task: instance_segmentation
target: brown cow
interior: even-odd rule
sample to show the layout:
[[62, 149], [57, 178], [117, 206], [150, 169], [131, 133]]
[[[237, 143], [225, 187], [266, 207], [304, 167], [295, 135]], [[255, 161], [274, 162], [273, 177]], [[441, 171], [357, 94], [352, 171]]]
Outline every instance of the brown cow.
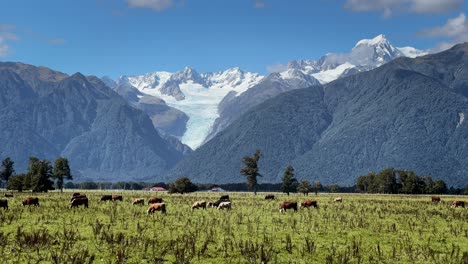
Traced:
[[223, 201], [225, 202], [221, 202], [217, 208], [219, 210], [228, 209], [226, 210], [231, 210], [232, 205], [230, 201]]
[[219, 200], [228, 200], [229, 201], [230, 200], [229, 195], [222, 195]]
[[280, 205], [279, 210], [280, 212], [284, 212], [289, 209], [293, 209], [296, 213], [297, 211], [297, 202], [287, 201], [285, 202], [284, 202]]
[[5, 193], [4, 196], [8, 198], [14, 197], [13, 194], [14, 193], [9, 194]]
[[160, 211], [165, 214], [166, 214], [166, 204], [164, 203], [155, 203], [151, 205], [150, 205], [147, 211], [148, 214], [152, 214], [156, 211]]
[[75, 207], [79, 207], [79, 205], [84, 205], [87, 209], [88, 207], [88, 198], [86, 197], [82, 198], [77, 198], [73, 199], [70, 203], [70, 208]]
[[432, 202], [440, 202], [441, 200], [442, 199], [438, 196], [432, 196], [431, 199]]
[[134, 199], [133, 204], [134, 205], [141, 204], [139, 205], [144, 205], [144, 199], [142, 198], [136, 198], [138, 199]]
[[112, 195], [112, 201], [123, 201], [123, 197], [120, 195]]
[[8, 200], [4, 199], [0, 199], [0, 207], [5, 208], [3, 209], [8, 209]]
[[302, 202], [300, 207], [302, 207], [307, 208], [312, 206], [316, 208], [319, 208], [317, 201], [313, 200], [306, 200]]
[[342, 201], [342, 197], [338, 197], [334, 199], [334, 202], [340, 202], [341, 203]]
[[203, 201], [197, 201], [193, 204], [191, 208], [193, 212], [194, 209], [201, 208], [206, 209], [207, 204], [206, 201], [202, 200]]
[[72, 197], [78, 196], [81, 194], [77, 192], [76, 192], [72, 194]]
[[453, 201], [451, 205], [451, 208], [461, 207], [465, 207], [465, 202], [463, 201]]
[[112, 195], [103, 195], [100, 200], [101, 201], [112, 201]]
[[265, 196], [265, 200], [274, 200], [275, 198], [276, 197], [272, 194], [269, 194]]
[[163, 201], [163, 199], [158, 197], [152, 197], [148, 200], [147, 204], [162, 203]]
[[27, 197], [23, 200], [22, 204], [23, 206], [28, 205], [28, 206], [32, 205], [39, 206], [39, 201], [38, 197]]
[[74, 199], [81, 198], [86, 198], [88, 197], [84, 194], [80, 195], [74, 196], [71, 197], [70, 201], [71, 203]]

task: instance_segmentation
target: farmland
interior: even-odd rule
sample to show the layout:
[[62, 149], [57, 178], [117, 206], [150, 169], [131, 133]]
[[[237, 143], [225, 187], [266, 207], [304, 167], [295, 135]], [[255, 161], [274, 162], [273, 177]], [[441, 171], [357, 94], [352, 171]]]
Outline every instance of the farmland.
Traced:
[[[299, 209], [297, 213], [289, 210], [282, 214], [278, 210], [280, 202], [288, 200], [301, 202], [305, 197], [298, 194], [287, 195], [275, 193], [276, 201], [264, 201], [264, 192], [255, 196], [251, 193], [229, 193], [233, 204], [232, 211], [211, 209], [190, 211], [191, 204], [197, 200], [216, 201], [220, 193], [199, 192], [185, 195], [160, 193], [121, 191], [112, 192], [124, 196], [124, 202], [99, 202], [100, 196], [111, 192], [81, 191], [89, 197], [89, 208], [69, 208], [70, 192], [39, 194], [40, 206], [23, 207], [20, 202], [31, 193], [15, 194], [9, 201], [9, 210], [0, 209], [0, 250], [3, 263], [262, 263], [359, 263], [468, 263], [468, 208], [449, 208], [450, 201], [459, 200], [468, 201], [468, 196], [442, 196], [442, 203], [432, 203], [429, 196], [336, 194], [308, 195], [310, 199], [318, 200], [320, 208]], [[147, 198], [152, 196], [162, 197], [167, 205], [167, 215], [157, 212], [153, 215], [146, 215], [147, 206], [132, 205], [133, 198]], [[334, 203], [333, 198], [343, 196], [343, 203]]]

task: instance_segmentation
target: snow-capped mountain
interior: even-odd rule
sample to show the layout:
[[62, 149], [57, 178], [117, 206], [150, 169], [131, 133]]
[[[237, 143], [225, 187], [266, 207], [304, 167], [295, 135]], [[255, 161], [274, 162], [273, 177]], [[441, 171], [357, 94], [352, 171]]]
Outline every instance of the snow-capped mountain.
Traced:
[[428, 54], [428, 52], [416, 49], [412, 47], [406, 47], [398, 48], [392, 45], [384, 35], [379, 35], [371, 39], [365, 39], [358, 41], [349, 53], [342, 54], [330, 53], [323, 56], [318, 60], [303, 60], [293, 61], [288, 64], [288, 70], [293, 69], [299, 70], [306, 74], [313, 76], [323, 84], [330, 82], [339, 78], [359, 72], [371, 70], [384, 64], [400, 56], [412, 57], [412, 58]]
[[231, 68], [224, 71], [200, 74], [193, 68], [187, 67], [182, 71], [172, 73], [163, 71], [150, 73], [144, 75], [134, 76], [122, 76], [117, 83], [128, 83], [135, 87], [143, 93], [161, 98], [170, 106], [185, 112], [189, 117], [187, 124], [187, 130], [181, 139], [182, 143], [189, 145], [192, 148], [197, 148], [203, 141], [208, 134], [215, 120], [218, 116], [218, 104], [229, 92], [234, 91], [239, 95], [259, 82], [263, 77], [262, 75], [244, 71], [238, 68]]

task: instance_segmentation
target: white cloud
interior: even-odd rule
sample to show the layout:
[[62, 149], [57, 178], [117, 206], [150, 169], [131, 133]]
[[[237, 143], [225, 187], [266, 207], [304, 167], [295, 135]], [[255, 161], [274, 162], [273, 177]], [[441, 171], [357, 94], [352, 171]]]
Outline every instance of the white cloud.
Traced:
[[349, 10], [357, 12], [381, 12], [383, 16], [388, 17], [396, 13], [408, 12], [410, 13], [429, 14], [444, 13], [460, 9], [463, 5], [463, 0], [346, 0], [344, 7]]
[[267, 66], [267, 71], [271, 73], [278, 72], [282, 72], [287, 70], [288, 69], [287, 64], [277, 64], [273, 65]]
[[422, 30], [419, 35], [432, 38], [444, 38], [447, 40], [438, 44], [432, 51], [437, 52], [442, 51], [452, 47], [454, 45], [459, 43], [468, 41], [468, 22], [464, 13], [461, 13], [460, 15], [454, 18], [448, 19], [445, 25], [429, 29]]
[[11, 41], [18, 41], [19, 37], [15, 34], [11, 32], [11, 31], [15, 29], [15, 25], [5, 24], [0, 24], [0, 57], [5, 57], [11, 54], [12, 50], [10, 44]]
[[174, 4], [172, 0], [126, 0], [126, 1], [130, 7], [139, 8], [147, 8], [157, 12], [160, 12], [170, 8], [174, 6]]
[[254, 6], [255, 8], [260, 9], [265, 8], [266, 5], [264, 4], [266, 3], [260, 0], [256, 0], [258, 1], [255, 1]]

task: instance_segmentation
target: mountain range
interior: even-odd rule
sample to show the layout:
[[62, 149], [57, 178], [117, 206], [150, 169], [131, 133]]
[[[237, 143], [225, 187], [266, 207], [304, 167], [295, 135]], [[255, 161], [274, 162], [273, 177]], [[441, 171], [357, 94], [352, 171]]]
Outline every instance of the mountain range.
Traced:
[[357, 176], [388, 167], [403, 168], [444, 180], [450, 185], [462, 185], [468, 183], [468, 128], [465, 118], [468, 108], [468, 44], [460, 44], [445, 52], [414, 58], [400, 57], [375, 69], [341, 78], [327, 84], [289, 91], [255, 106], [235, 120], [206, 143], [185, 158], [165, 176], [168, 180], [184, 174], [197, 182], [240, 182], [244, 180], [239, 173], [242, 158], [260, 149], [263, 155], [259, 164], [262, 182], [279, 182], [286, 165], [293, 165], [298, 179], [318, 180], [325, 184], [354, 184]]

